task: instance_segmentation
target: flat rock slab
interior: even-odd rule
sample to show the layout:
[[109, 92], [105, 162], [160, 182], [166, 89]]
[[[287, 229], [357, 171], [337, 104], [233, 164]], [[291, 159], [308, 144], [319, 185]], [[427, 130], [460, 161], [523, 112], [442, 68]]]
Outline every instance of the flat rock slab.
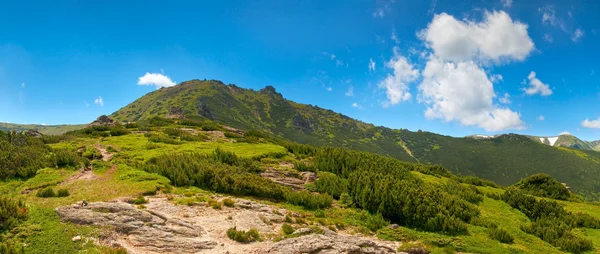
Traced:
[[206, 232], [203, 228], [185, 221], [168, 217], [168, 216], [156, 212], [137, 209], [135, 206], [121, 202], [98, 202], [91, 203], [87, 206], [73, 205], [56, 208], [57, 214], [64, 220], [75, 224], [101, 226], [108, 226], [114, 228], [117, 233], [124, 235], [129, 245], [151, 252], [166, 253], [195, 253], [202, 250], [211, 249], [215, 247], [217, 243], [213, 241], [199, 240]]
[[334, 234], [326, 235], [314, 234], [283, 240], [273, 245], [265, 252], [269, 254], [298, 254], [302, 253], [321, 254], [340, 254], [344, 253], [361, 254], [379, 254], [396, 253], [396, 251], [389, 247], [381, 245], [369, 240], [352, 236], [345, 236]]

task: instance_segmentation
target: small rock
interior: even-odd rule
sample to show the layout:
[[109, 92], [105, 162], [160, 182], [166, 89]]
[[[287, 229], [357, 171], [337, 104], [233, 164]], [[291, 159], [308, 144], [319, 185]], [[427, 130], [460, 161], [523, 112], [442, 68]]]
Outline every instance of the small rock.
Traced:
[[323, 228], [323, 235], [331, 237], [333, 236], [337, 236], [337, 233], [327, 228]]
[[74, 242], [77, 242], [81, 240], [82, 239], [81, 236], [76, 236], [72, 238], [73, 243]]
[[392, 229], [396, 229], [400, 227], [398, 224], [392, 224], [388, 226], [390, 227], [388, 228]]
[[301, 228], [297, 230], [293, 233], [297, 235], [302, 235], [309, 234], [313, 232], [313, 229], [311, 228]]

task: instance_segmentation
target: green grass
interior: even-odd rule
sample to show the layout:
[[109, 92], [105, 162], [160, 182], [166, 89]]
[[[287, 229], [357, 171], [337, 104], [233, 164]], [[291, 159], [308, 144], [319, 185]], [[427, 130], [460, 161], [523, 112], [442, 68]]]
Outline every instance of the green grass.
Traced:
[[29, 179], [20, 186], [20, 190], [32, 190], [49, 186], [53, 186], [58, 184], [69, 178], [69, 177], [78, 172], [74, 170], [64, 169], [60, 169], [46, 168], [38, 171], [35, 177]]

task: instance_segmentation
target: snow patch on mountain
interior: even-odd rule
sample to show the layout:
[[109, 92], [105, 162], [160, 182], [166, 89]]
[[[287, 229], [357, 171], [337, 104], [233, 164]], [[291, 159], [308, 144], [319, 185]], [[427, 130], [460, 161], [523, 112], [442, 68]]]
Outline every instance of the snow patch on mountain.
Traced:
[[549, 137], [547, 138], [550, 143], [550, 146], [554, 146], [554, 144], [555, 144], [559, 137]]

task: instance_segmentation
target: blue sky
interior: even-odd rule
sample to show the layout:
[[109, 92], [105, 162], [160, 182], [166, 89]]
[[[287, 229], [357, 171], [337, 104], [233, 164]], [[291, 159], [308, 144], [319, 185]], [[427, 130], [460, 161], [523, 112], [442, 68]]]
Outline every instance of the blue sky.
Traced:
[[600, 140], [600, 19], [600, 4], [593, 1], [527, 1], [521, 0], [461, 1], [403, 1], [399, 0], [314, 1], [7, 1], [0, 3], [0, 122], [57, 124], [90, 122], [101, 114], [110, 114], [159, 86], [165, 86], [191, 79], [217, 79], [243, 87], [257, 89], [271, 84], [288, 99], [331, 109], [363, 121], [394, 128], [420, 129], [453, 136], [515, 132], [536, 135], [554, 135], [566, 131], [588, 140]]

